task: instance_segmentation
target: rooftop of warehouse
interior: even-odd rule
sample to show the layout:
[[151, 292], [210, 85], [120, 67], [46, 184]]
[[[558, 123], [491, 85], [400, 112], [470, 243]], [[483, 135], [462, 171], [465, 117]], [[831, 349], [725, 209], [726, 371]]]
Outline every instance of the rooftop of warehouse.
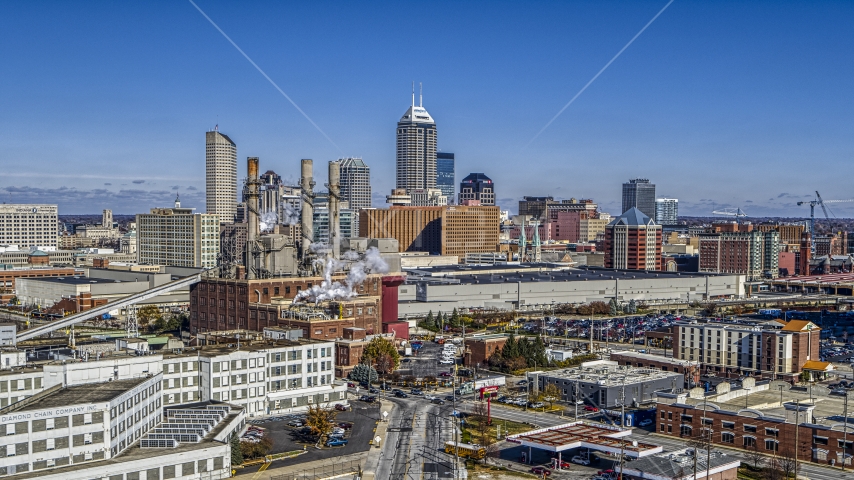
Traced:
[[79, 405], [89, 405], [106, 402], [119, 396], [136, 386], [148, 380], [150, 376], [132, 379], [115, 381], [93, 384], [85, 384], [66, 387], [53, 391], [46, 391], [29, 398], [25, 401], [14, 404], [0, 411], [0, 413], [6, 414], [16, 412], [47, 409]]
[[[785, 422], [786, 410], [785, 404], [793, 404], [799, 402], [801, 407], [811, 403], [815, 405], [810, 423], [823, 426], [828, 428], [844, 423], [845, 397], [828, 395], [825, 387], [816, 386], [812, 390], [808, 387], [796, 387], [787, 390], [783, 382], [775, 383], [764, 390], [758, 391], [746, 389], [748, 393], [725, 401], [717, 400], [718, 395], [707, 395], [707, 408], [711, 411], [717, 410], [724, 413], [755, 418], [760, 413], [762, 420], [775, 421], [781, 423]], [[704, 399], [687, 398], [681, 403], [702, 410]], [[854, 423], [854, 418], [849, 417], [848, 423]], [[764, 388], [762, 383], [753, 388]], [[744, 390], [736, 387], [735, 392]], [[784, 386], [781, 393], [780, 386]]]
[[664, 379], [676, 376], [681, 378], [683, 374], [674, 372], [664, 371], [656, 368], [624, 366], [619, 365], [615, 362], [601, 360], [582, 363], [578, 368], [564, 369], [528, 373], [529, 377], [540, 377], [574, 381], [582, 383], [594, 383], [610, 387]]
[[449, 279], [457, 280], [461, 283], [493, 283], [555, 281], [579, 281], [602, 280], [608, 281], [623, 280], [681, 278], [698, 278], [719, 276], [719, 274], [688, 272], [674, 272], [608, 269], [596, 267], [588, 267], [570, 268], [563, 264], [543, 263], [520, 264], [516, 263], [490, 265], [446, 265], [405, 269], [408, 275], [406, 283], [416, 283], [426, 281], [445, 282]]

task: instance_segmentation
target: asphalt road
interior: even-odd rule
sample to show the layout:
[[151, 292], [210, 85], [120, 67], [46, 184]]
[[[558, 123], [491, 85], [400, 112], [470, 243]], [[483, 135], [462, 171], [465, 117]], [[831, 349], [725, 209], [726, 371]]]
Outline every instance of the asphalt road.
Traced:
[[451, 415], [453, 407], [449, 404], [440, 406], [430, 403], [423, 398], [415, 397], [400, 399], [392, 397], [391, 399], [397, 406], [389, 419], [389, 426], [385, 442], [382, 446], [382, 456], [376, 474], [376, 478], [396, 480], [437, 480], [445, 478], [453, 478], [453, 457], [444, 453], [444, 442], [454, 439], [454, 428]]

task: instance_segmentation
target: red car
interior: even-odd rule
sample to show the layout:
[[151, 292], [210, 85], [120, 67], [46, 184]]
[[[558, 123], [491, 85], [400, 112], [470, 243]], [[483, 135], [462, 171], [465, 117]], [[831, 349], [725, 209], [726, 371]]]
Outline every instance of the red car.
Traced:
[[337, 424], [338, 427], [344, 429], [344, 430], [348, 430], [352, 428], [353, 426], [353, 424], [348, 422], [342, 422]]
[[335, 404], [334, 408], [338, 411], [346, 411], [347, 409], [347, 407], [342, 404]]
[[595, 407], [587, 405], [584, 408], [585, 411], [593, 412], [597, 412], [600, 410], [596, 407]]
[[552, 472], [548, 469], [544, 467], [538, 466], [536, 466], [531, 469], [531, 473], [535, 474], [539, 476], [550, 476]]
[[441, 377], [448, 377], [452, 376], [452, 374], [448, 372], [442, 372], [438, 375]]
[[[570, 469], [572, 464], [566, 461], [561, 461], [559, 467], [562, 469]], [[555, 466], [556, 465], [559, 464], [558, 463], [556, 459], [554, 461]]]
[[348, 382], [347, 385], [348, 388], [353, 388], [357, 385], [356, 384], [352, 382]]

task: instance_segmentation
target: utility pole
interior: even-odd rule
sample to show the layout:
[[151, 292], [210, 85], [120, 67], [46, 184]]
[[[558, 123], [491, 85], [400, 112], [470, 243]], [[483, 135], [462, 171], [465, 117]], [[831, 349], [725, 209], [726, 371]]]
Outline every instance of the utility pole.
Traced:
[[847, 450], [847, 438], [848, 422], [847, 407], [848, 401], [848, 397], [847, 392], [844, 401], [844, 414], [843, 412], [844, 418], [843, 449], [842, 470], [845, 470], [846, 457], [845, 450]]
[[[712, 429], [710, 424], [707, 432], [709, 433], [706, 445], [707, 457], [707, 467], [706, 476], [705, 480], [709, 480], [710, 470], [710, 455], [712, 436]], [[703, 410], [703, 417], [704, 417], [702, 421], [705, 422], [706, 406], [706, 400], [704, 397]]]

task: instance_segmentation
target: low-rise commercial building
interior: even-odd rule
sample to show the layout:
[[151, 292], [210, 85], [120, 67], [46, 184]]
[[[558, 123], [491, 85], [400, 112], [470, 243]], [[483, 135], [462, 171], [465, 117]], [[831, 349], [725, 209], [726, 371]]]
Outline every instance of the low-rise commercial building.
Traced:
[[561, 401], [570, 403], [581, 402], [600, 408], [612, 408], [622, 405], [640, 404], [655, 401], [657, 391], [670, 391], [684, 388], [684, 376], [680, 373], [661, 370], [656, 368], [623, 366], [611, 361], [594, 361], [583, 363], [580, 367], [570, 369], [534, 372], [528, 372], [527, 377], [541, 392], [549, 385], [555, 385], [558, 389]]

